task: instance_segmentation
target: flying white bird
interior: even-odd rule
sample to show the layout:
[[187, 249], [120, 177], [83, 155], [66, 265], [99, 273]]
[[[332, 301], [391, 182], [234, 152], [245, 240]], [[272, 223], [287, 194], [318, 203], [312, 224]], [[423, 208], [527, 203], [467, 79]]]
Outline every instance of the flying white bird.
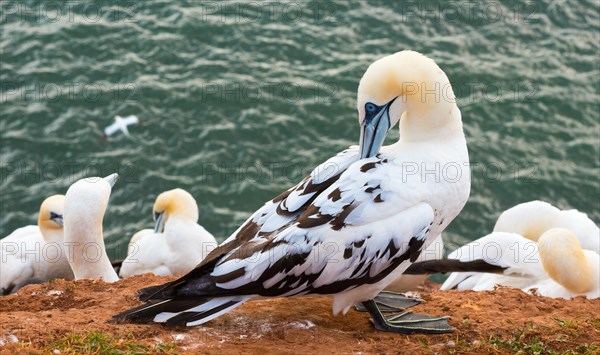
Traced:
[[107, 255], [104, 243], [102, 227], [104, 214], [108, 205], [111, 189], [118, 178], [118, 174], [114, 173], [104, 178], [94, 177], [82, 179], [72, 184], [65, 195], [64, 210], [64, 237], [65, 245], [71, 246], [69, 258], [69, 263], [76, 279], [102, 279], [106, 282], [118, 281], [118, 277], [111, 264]]
[[73, 274], [67, 260], [67, 255], [63, 247], [63, 221], [64, 195], [54, 195], [45, 199], [41, 205], [38, 216], [38, 225], [32, 225], [19, 228], [0, 241], [0, 247], [2, 259], [0, 267], [0, 294], [4, 295], [16, 292], [20, 288], [27, 284], [43, 282], [58, 278], [73, 279]]
[[126, 116], [128, 117], [123, 118], [116, 114], [115, 118], [115, 122], [105, 128], [103, 134], [103, 139], [111, 136], [118, 131], [120, 131], [127, 136], [129, 136], [128, 125], [138, 124], [142, 120], [134, 115]]
[[[434, 61], [416, 52], [404, 51], [377, 60], [367, 70], [359, 84], [357, 103], [361, 134], [359, 147], [350, 147], [319, 166], [301, 182], [267, 203], [250, 217], [237, 231], [211, 253], [190, 273], [172, 282], [142, 290], [139, 295], [147, 303], [116, 316], [116, 320], [193, 326], [204, 323], [252, 299], [317, 294], [333, 296], [333, 313], [346, 313], [355, 303], [362, 302], [373, 318], [374, 325], [381, 330], [405, 333], [439, 333], [451, 331], [446, 318], [406, 313], [389, 317], [383, 316], [372, 299], [402, 273], [460, 212], [467, 200], [470, 188], [469, 159], [460, 115], [449, 80]], [[397, 143], [381, 148], [386, 132], [400, 120], [400, 138]]]
[[215, 238], [204, 228], [197, 223], [199, 215], [197, 203], [191, 194], [180, 188], [162, 192], [156, 199], [153, 210], [153, 214], [155, 221], [155, 230], [148, 229], [137, 232], [132, 238], [129, 245], [127, 258], [123, 261], [120, 271], [120, 277], [129, 277], [140, 274], [151, 273], [162, 276], [173, 275], [182, 275], [190, 271], [203, 260], [205, 256], [217, 246]]

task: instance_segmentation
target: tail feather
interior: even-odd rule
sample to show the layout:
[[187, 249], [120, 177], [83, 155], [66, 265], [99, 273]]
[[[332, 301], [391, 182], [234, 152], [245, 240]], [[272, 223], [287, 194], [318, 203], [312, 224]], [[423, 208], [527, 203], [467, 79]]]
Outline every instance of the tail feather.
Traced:
[[[136, 292], [136, 295], [140, 301], [147, 301], [149, 300], [160, 291], [164, 289], [165, 289], [165, 284], [160, 284], [162, 285], [158, 285], [146, 287], [141, 289]], [[170, 297], [164, 297], [164, 298], [168, 299]]]
[[236, 296], [234, 297], [224, 297], [209, 299], [179, 299], [151, 300], [142, 305], [124, 312], [113, 317], [113, 321], [121, 322], [142, 323], [154, 322], [163, 323], [168, 326], [189, 326], [201, 324], [211, 320], [235, 308], [249, 300], [251, 297], [243, 296]]
[[[166, 320], [166, 324], [169, 326], [174, 326], [183, 325], [192, 326], [202, 324], [211, 320], [237, 307], [246, 302], [247, 299], [232, 299], [228, 297], [226, 298], [219, 298], [213, 300], [204, 305], [199, 306], [174, 315]], [[209, 306], [210, 303], [214, 303], [210, 307]]]
[[469, 272], [490, 273], [503, 274], [506, 268], [496, 265], [490, 264], [481, 259], [470, 261], [463, 261], [452, 259], [441, 259], [439, 260], [431, 260], [414, 263], [403, 273], [409, 275], [422, 275], [438, 273], [459, 272]]
[[167, 312], [179, 312], [186, 309], [195, 307], [210, 300], [207, 299], [203, 300], [199, 299], [192, 300], [190, 299], [168, 299], [164, 300], [151, 300], [137, 307], [128, 310], [117, 315], [113, 316], [113, 321], [120, 322], [143, 323], [153, 322], [156, 316], [159, 314]]

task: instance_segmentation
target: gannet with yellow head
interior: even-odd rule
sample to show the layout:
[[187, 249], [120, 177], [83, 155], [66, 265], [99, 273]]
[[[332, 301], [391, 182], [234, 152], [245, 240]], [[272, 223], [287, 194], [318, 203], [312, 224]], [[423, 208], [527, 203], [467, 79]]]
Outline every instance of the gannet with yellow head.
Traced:
[[0, 245], [2, 256], [0, 271], [0, 291], [2, 295], [13, 293], [26, 284], [43, 282], [58, 278], [72, 279], [73, 275], [67, 260], [67, 256], [63, 247], [63, 221], [64, 195], [54, 195], [45, 199], [41, 205], [38, 216], [38, 225], [32, 225], [20, 228], [1, 240]]
[[69, 250], [69, 263], [76, 279], [101, 279], [108, 283], [117, 281], [118, 277], [111, 264], [105, 249], [103, 233], [103, 220], [108, 204], [112, 187], [118, 179], [118, 174], [114, 173], [104, 178], [96, 177], [90, 177], [79, 180], [70, 186], [65, 196], [64, 223], [64, 235], [65, 245]]
[[[548, 283], [547, 287], [540, 287], [540, 293], [554, 298], [553, 294], [544, 291], [552, 288], [564, 291], [565, 288], [556, 284], [545, 270], [545, 266], [557, 262], [561, 269], [576, 274], [580, 273], [579, 268], [565, 267], [561, 260], [568, 260], [562, 257], [556, 260], [546, 257], [544, 262], [541, 254], [549, 255], [550, 245], [557, 251], [561, 240], [569, 241], [568, 235], [574, 235], [579, 242], [562, 245], [563, 251], [569, 250], [576, 245], [578, 249], [583, 249], [585, 254], [599, 255], [600, 231], [594, 222], [588, 218], [586, 214], [575, 210], [561, 210], [546, 202], [537, 200], [519, 204], [501, 213], [494, 226], [493, 233], [468, 244], [451, 253], [448, 258], [468, 262], [476, 260], [484, 260], [487, 264], [505, 268], [501, 276], [477, 271], [479, 267], [487, 268], [486, 264], [479, 264], [474, 267], [460, 267], [466, 272], [453, 272], [443, 285], [442, 289], [459, 288], [457, 289], [491, 290], [498, 284], [528, 290], [537, 282]], [[542, 235], [546, 246], [542, 248]]]
[[564, 298], [568, 299], [579, 295], [583, 295], [590, 299], [600, 297], [600, 255], [592, 250], [584, 250], [581, 245], [577, 236], [570, 230], [563, 228], [553, 228], [544, 233], [538, 240], [541, 261], [549, 279], [532, 285], [531, 289], [539, 295], [556, 298]]
[[519, 204], [503, 212], [499, 217], [494, 227], [494, 231], [499, 231], [515, 233], [534, 241], [537, 241], [544, 232], [552, 228], [565, 228], [571, 230], [577, 237], [583, 249], [590, 250], [600, 254], [600, 229], [586, 214], [574, 209], [566, 210], [561, 210], [547, 202], [535, 200]]
[[147, 273], [153, 273], [160, 276], [175, 275], [182, 275], [190, 271], [203, 260], [205, 256], [217, 246], [216, 238], [197, 223], [199, 215], [198, 205], [192, 195], [183, 189], [178, 188], [160, 193], [154, 202], [153, 215], [155, 222], [154, 230], [147, 229], [137, 232], [132, 238], [129, 245], [127, 258], [123, 262], [120, 272], [120, 277], [127, 277]]
[[[358, 87], [358, 119], [361, 127], [360, 146], [348, 148], [317, 167], [301, 182], [268, 202], [188, 274], [175, 281], [140, 291], [140, 298], [148, 303], [118, 315], [114, 319], [135, 322], [153, 322], [191, 326], [204, 323], [252, 299], [317, 294], [333, 296], [333, 313], [347, 312], [352, 305], [361, 301], [369, 311], [378, 329], [406, 333], [440, 333], [450, 331], [446, 319], [408, 313], [391, 318], [383, 317], [372, 298], [400, 275], [458, 214], [468, 199], [470, 187], [468, 153], [460, 116], [448, 78], [434, 61], [416, 52], [405, 51], [377, 60], [367, 69]], [[400, 140], [380, 149], [386, 132], [400, 120]]]
[[449, 255], [449, 259], [457, 259], [462, 261], [483, 260], [489, 264], [504, 267], [504, 274], [489, 274], [473, 272], [462, 272], [452, 273], [442, 286], [443, 290], [453, 289], [482, 291], [483, 290], [492, 290], [498, 285], [520, 288], [525, 291], [548, 297], [569, 299], [581, 295], [591, 298], [600, 298], [600, 255], [594, 251], [582, 249], [577, 236], [570, 230], [563, 228], [551, 228], [542, 232], [536, 242], [515, 233], [495, 232], [468, 244], [458, 249]]

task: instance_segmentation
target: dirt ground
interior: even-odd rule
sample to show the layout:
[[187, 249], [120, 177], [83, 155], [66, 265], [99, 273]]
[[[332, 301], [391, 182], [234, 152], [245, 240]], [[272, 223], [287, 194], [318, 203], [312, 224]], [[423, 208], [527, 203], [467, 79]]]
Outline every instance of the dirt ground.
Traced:
[[530, 295], [515, 289], [501, 288], [492, 292], [438, 291], [432, 282], [417, 292], [426, 302], [413, 308], [416, 313], [451, 316], [450, 324], [457, 329], [453, 334], [437, 335], [402, 335], [376, 331], [369, 322], [367, 314], [352, 310], [345, 316], [332, 317], [330, 297], [308, 297], [266, 300], [251, 302], [200, 327], [168, 329], [160, 325], [137, 325], [108, 323], [111, 316], [139, 303], [134, 294], [136, 290], [145, 286], [162, 283], [173, 278], [144, 275], [109, 284], [98, 281], [85, 280], [68, 282], [59, 280], [44, 284], [26, 286], [14, 295], [0, 298], [0, 354], [27, 353], [60, 354], [79, 353], [111, 354], [116, 353], [225, 353], [229, 354], [344, 353], [510, 353], [600, 353], [600, 299], [590, 300], [579, 298], [568, 301]]

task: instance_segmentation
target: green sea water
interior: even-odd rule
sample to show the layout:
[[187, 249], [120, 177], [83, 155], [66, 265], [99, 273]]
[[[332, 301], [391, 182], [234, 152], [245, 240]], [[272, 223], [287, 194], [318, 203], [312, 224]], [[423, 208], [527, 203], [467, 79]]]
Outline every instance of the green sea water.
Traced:
[[[473, 170], [471, 196], [465, 208], [444, 234], [448, 244], [461, 244], [489, 233], [500, 211], [522, 202], [540, 198], [563, 208], [575, 208], [600, 221], [600, 6], [597, 1], [402, 2], [398, 1], [330, 2], [265, 2], [148, 1], [132, 2], [36, 1], [0, 1], [0, 236], [6, 236], [17, 227], [35, 223], [40, 202], [48, 195], [65, 192], [70, 184], [83, 177], [121, 173], [121, 180], [115, 185], [103, 226], [111, 258], [124, 258], [129, 237], [138, 230], [152, 226], [152, 202], [158, 193], [179, 186], [193, 193], [200, 207], [200, 223], [222, 241], [262, 204], [300, 180], [312, 167], [359, 140], [355, 99], [357, 85], [367, 66], [381, 56], [410, 48], [434, 58], [452, 82], [463, 118]], [[130, 128], [131, 137], [118, 134], [103, 141], [99, 133], [117, 115], [138, 115], [145, 121]], [[386, 138], [389, 144], [399, 137], [396, 129]]]

